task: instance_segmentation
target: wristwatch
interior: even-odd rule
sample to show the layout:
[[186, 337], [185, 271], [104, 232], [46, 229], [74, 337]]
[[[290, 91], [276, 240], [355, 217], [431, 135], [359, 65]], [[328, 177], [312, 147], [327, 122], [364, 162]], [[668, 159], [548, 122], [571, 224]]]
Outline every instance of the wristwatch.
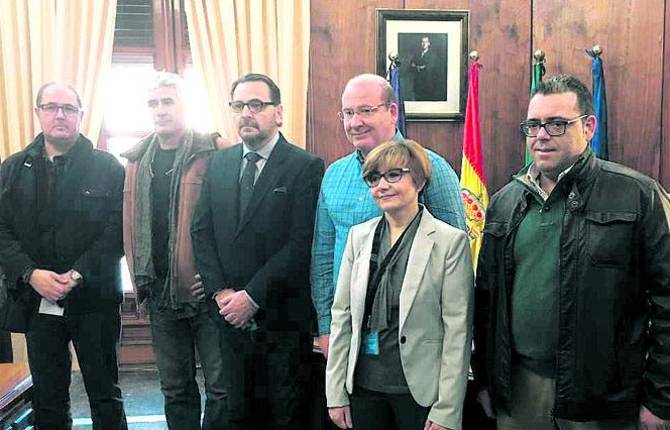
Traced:
[[80, 284], [83, 280], [83, 276], [77, 271], [73, 269], [72, 271], [71, 269], [70, 275], [71, 279], [77, 283], [75, 284]]

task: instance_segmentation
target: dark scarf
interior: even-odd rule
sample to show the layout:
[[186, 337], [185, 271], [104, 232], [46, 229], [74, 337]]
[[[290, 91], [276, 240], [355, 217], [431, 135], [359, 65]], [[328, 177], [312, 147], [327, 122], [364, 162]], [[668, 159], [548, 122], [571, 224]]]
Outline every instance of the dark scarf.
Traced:
[[[148, 289], [156, 279], [155, 269], [153, 263], [152, 240], [152, 206], [151, 202], [152, 162], [159, 144], [157, 135], [155, 133], [145, 138], [150, 140], [147, 147], [138, 164], [136, 180], [134, 221], [135, 225], [134, 251], [133, 262], [137, 287], [139, 291]], [[169, 206], [169, 238], [168, 242], [169, 256], [169, 270], [167, 280], [172, 308], [176, 305], [176, 286], [174, 270], [174, 250], [176, 241], [178, 200], [181, 178], [193, 146], [193, 130], [187, 130], [183, 142], [176, 151], [171, 178]]]
[[399, 270], [404, 273], [406, 269], [413, 242], [420, 223], [422, 212], [422, 206], [419, 211], [380, 263], [379, 258], [379, 251], [385, 232], [388, 228], [386, 220], [383, 216], [376, 227], [370, 264], [370, 277], [366, 297], [364, 322], [368, 324], [367, 328], [374, 332], [380, 332], [387, 329], [391, 313], [389, 295], [392, 288], [391, 281], [391, 276], [394, 271]]

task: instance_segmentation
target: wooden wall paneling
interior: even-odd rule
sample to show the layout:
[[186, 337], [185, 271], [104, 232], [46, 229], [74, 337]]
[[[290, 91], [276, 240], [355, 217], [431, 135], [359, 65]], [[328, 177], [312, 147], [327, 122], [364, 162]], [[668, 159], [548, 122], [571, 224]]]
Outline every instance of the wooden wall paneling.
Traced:
[[346, 139], [342, 125], [336, 115], [341, 105], [341, 93], [346, 82], [356, 74], [375, 71], [375, 8], [402, 8], [402, 0], [363, 0], [334, 2], [330, 0], [312, 0], [310, 5], [311, 21], [310, 69], [308, 97], [308, 113], [307, 148], [321, 157], [329, 164], [352, 151], [352, 147]]
[[568, 73], [576, 75], [591, 87], [590, 58], [583, 51], [597, 43], [602, 46], [608, 99], [609, 145], [610, 159], [626, 165], [657, 178], [660, 172], [660, 143], [663, 37], [663, 11], [664, 0], [649, 0], [642, 2], [634, 0], [599, 1], [563, 0], [559, 2], [533, 1], [533, 37], [534, 49], [543, 49], [547, 56], [547, 75]]
[[665, 25], [664, 44], [663, 67], [662, 130], [662, 142], [660, 150], [661, 162], [660, 180], [666, 189], [670, 189], [670, 0], [666, 0], [665, 7]]
[[480, 85], [480, 121], [489, 195], [499, 189], [509, 181], [511, 176], [523, 166], [525, 141], [518, 128], [518, 124], [525, 118], [528, 105], [531, 57], [531, 0], [501, 0], [494, 2], [487, 0], [471, 1], [471, 28], [470, 37], [472, 49], [478, 49], [482, 66], [479, 73]]
[[[524, 117], [528, 99], [531, 11], [530, 1], [506, 0], [408, 0], [406, 8], [421, 9], [464, 9], [470, 11], [469, 50], [478, 49], [483, 67], [480, 71], [480, 121], [488, 187], [491, 194], [509, 181], [509, 177], [521, 167], [523, 162], [523, 141], [516, 126]], [[460, 171], [462, 148], [463, 122], [409, 122], [408, 135], [444, 156], [456, 170]]]

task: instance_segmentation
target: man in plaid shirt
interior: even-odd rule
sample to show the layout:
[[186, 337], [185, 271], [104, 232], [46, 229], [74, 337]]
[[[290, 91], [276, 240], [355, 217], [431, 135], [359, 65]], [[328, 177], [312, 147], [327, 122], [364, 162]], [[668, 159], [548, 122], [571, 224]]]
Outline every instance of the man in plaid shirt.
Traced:
[[[323, 179], [318, 202], [312, 251], [311, 279], [312, 295], [318, 318], [318, 341], [322, 352], [327, 358], [331, 318], [331, 309], [341, 260], [350, 227], [382, 214], [372, 198], [368, 188], [362, 179], [362, 165], [366, 154], [383, 142], [404, 139], [395, 126], [399, 109], [393, 89], [383, 77], [371, 74], [364, 74], [352, 78], [347, 84], [342, 95], [342, 109], [338, 114], [343, 124], [347, 139], [355, 146], [355, 151], [333, 163], [327, 170]], [[427, 150], [432, 166], [433, 174], [430, 182], [421, 195], [421, 201], [435, 217], [465, 231], [465, 221], [461, 198], [459, 180], [453, 169], [444, 159], [434, 152]]]

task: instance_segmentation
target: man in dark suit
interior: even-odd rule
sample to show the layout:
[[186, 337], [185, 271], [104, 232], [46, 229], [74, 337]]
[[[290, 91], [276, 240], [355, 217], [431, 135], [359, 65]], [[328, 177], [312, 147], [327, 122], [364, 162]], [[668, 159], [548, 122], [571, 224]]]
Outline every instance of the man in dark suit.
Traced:
[[279, 88], [268, 76], [248, 73], [232, 85], [230, 106], [233, 111], [242, 143], [212, 156], [192, 225], [195, 258], [207, 293], [212, 298], [210, 311], [218, 323], [229, 397], [230, 429], [303, 429], [304, 395], [308, 372], [307, 361], [311, 348], [310, 334], [312, 315], [308, 274], [315, 209], [324, 166], [322, 160], [288, 143], [278, 130], [282, 123], [282, 110]]
[[421, 51], [417, 52], [412, 59], [410, 66], [414, 73], [414, 92], [416, 101], [427, 101], [442, 100], [441, 95], [436, 93], [437, 75], [437, 59], [430, 47], [430, 40], [428, 36], [424, 36], [421, 40]]

